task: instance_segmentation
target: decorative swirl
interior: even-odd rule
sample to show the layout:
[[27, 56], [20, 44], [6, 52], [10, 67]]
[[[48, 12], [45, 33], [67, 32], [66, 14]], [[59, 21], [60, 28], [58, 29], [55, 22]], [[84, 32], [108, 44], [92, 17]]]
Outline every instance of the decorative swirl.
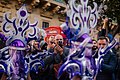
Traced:
[[[42, 59], [43, 55], [39, 55], [36, 57], [32, 57], [32, 58], [30, 57], [27, 59], [24, 58], [25, 50], [26, 45], [27, 45], [25, 34], [27, 31], [28, 30], [30, 31], [31, 30], [33, 31], [32, 35], [31, 32], [28, 33], [30, 38], [36, 37], [37, 35], [37, 29], [38, 21], [35, 21], [35, 23], [31, 24], [30, 23], [27, 19], [28, 16], [27, 11], [25, 7], [26, 6], [22, 6], [17, 12], [17, 17], [15, 17], [11, 19], [9, 19], [8, 13], [5, 13], [4, 16], [4, 20], [2, 24], [3, 25], [2, 28], [3, 32], [10, 35], [7, 39], [5, 36], [4, 36], [0, 34], [1, 35], [0, 38], [5, 39], [6, 39], [6, 46], [10, 46], [6, 48], [6, 47], [0, 50], [0, 65], [3, 69], [4, 72], [8, 75], [8, 79], [13, 79], [18, 80], [23, 78], [24, 79], [28, 73], [30, 69], [31, 67], [31, 69], [35, 67], [37, 65], [41, 65], [43, 64], [39, 61]], [[37, 58], [38, 56], [39, 58], [39, 59]], [[32, 59], [34, 60], [31, 60]]]
[[27, 25], [24, 26], [26, 26], [25, 29], [24, 28], [21, 34], [21, 36], [24, 36], [25, 31], [29, 28], [29, 23], [28, 21]]
[[69, 75], [70, 79], [75, 75], [72, 73], [80, 72], [78, 73], [82, 74], [82, 67], [83, 69], [82, 64], [80, 61], [76, 60], [71, 60], [68, 62], [63, 64], [60, 68], [58, 72], [59, 72], [58, 75], [58, 80], [64, 71], [65, 73], [65, 71], [69, 73], [70, 77]]
[[[2, 27], [3, 32], [4, 32], [10, 35], [10, 37], [8, 39], [6, 43], [10, 43], [10, 42], [13, 42], [15, 39], [21, 39], [21, 41], [23, 41], [24, 45], [26, 45], [26, 41], [25, 41], [26, 39], [25, 39], [25, 34], [26, 32], [29, 32], [29, 36], [27, 37], [33, 38], [37, 36], [37, 27], [36, 26], [38, 25], [38, 21], [35, 21], [35, 23], [32, 24], [30, 24], [30, 22], [27, 20], [28, 14], [27, 14], [27, 10], [26, 10], [25, 6], [23, 6], [17, 11], [17, 17], [14, 18], [10, 20], [8, 17], [8, 13], [5, 13], [4, 17], [3, 26]], [[32, 30], [33, 33], [29, 32], [30, 31]], [[10, 45], [10, 44], [7, 44], [7, 45]], [[26, 30], [29, 30], [29, 31]]]
[[44, 68], [44, 63], [43, 58], [47, 57], [45, 56], [53, 55], [47, 51], [43, 51], [45, 52], [38, 52], [38, 53], [34, 55], [32, 54], [28, 56], [29, 55], [25, 56], [25, 60], [24, 58], [26, 66], [25, 71], [26, 72], [30, 71], [28, 70], [32, 70], [36, 72], [37, 72], [39, 67]]
[[16, 18], [13, 22], [13, 26], [15, 30], [16, 33], [14, 34], [17, 35], [18, 33], [16, 25]]
[[6, 12], [5, 17], [6, 22], [10, 23], [14, 23], [12, 21], [8, 19], [8, 16], [7, 18], [8, 12], [7, 14]]
[[11, 30], [6, 30], [6, 27], [5, 26], [7, 25], [7, 21], [3, 26], [3, 31], [7, 33], [8, 32]]
[[69, 4], [68, 4], [69, 6], [67, 12], [67, 16], [69, 19], [70, 24], [69, 25], [67, 20], [66, 25], [66, 26], [63, 27], [66, 27], [67, 25], [68, 28], [65, 30], [62, 31], [66, 33], [66, 31], [68, 31], [67, 29], [70, 29], [71, 32], [67, 33], [70, 35], [72, 34], [71, 40], [75, 41], [76, 40], [80, 37], [86, 33], [89, 34], [89, 32], [90, 28], [94, 28], [96, 26], [98, 17], [97, 9], [97, 5], [96, 3], [92, 3], [94, 4], [94, 8], [92, 10], [90, 6], [87, 6], [88, 2], [88, 0], [80, 0], [81, 4], [77, 4], [76, 1], [77, 0], [69, 0]]
[[36, 23], [29, 25], [32, 27], [34, 27], [38, 25], [38, 21], [34, 22]]
[[[95, 2], [93, 3], [95, 7], [94, 8], [91, 12], [92, 13], [90, 17], [91, 21], [90, 19], [90, 27], [93, 28], [97, 25], [98, 14], [97, 9], [97, 4]], [[97, 15], [96, 16], [96, 14], [97, 14]]]
[[30, 38], [36, 35], [37, 31], [36, 28], [33, 28], [34, 30], [33, 34], [29, 34], [29, 36]]
[[0, 60], [0, 65], [5, 73], [8, 73], [8, 62], [10, 58], [8, 51], [8, 47], [6, 47], [0, 50], [1, 57]]

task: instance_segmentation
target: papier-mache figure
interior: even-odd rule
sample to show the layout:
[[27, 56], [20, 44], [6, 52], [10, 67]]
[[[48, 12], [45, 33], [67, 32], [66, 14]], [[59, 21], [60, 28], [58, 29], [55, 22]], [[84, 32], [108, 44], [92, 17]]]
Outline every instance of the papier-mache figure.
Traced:
[[101, 61], [102, 63], [102, 58], [106, 53], [108, 51], [113, 47], [115, 46], [116, 42], [116, 40], [114, 40], [104, 49], [100, 49], [99, 52], [99, 57], [95, 62], [97, 63], [94, 63], [92, 56], [92, 41], [89, 35], [90, 28], [94, 28], [96, 26], [97, 22], [98, 15], [97, 10], [97, 5], [94, 1], [94, 6], [93, 10], [89, 5], [88, 7], [88, 0], [79, 0], [79, 3], [76, 3], [77, 0], [66, 0], [67, 6], [67, 12], [66, 23], [63, 23], [61, 26], [61, 27], [63, 31], [65, 35], [66, 33], [67, 38], [71, 40], [73, 45], [71, 49], [71, 52], [66, 61], [59, 69], [58, 80], [64, 71], [65, 71], [69, 73], [69, 78], [72, 80], [76, 80], [76, 76], [77, 77], [81, 80], [93, 80], [94, 78], [97, 74], [100, 69]]
[[[2, 69], [3, 73], [5, 73], [7, 77], [7, 80], [26, 80], [28, 76], [29, 71], [33, 68], [34, 68], [36, 64], [38, 65], [40, 64], [41, 66], [40, 60], [38, 57], [41, 58], [40, 56], [46, 55], [44, 53], [35, 55], [31, 55], [26, 57], [27, 52], [25, 51], [27, 51], [26, 46], [27, 48], [27, 44], [28, 38], [33, 38], [38, 37], [37, 32], [38, 34], [37, 30], [38, 32], [37, 24], [38, 26], [38, 22], [37, 20], [33, 23], [31, 24], [29, 20], [28, 19], [28, 15], [25, 5], [23, 5], [17, 12], [17, 17], [15, 17], [11, 19], [9, 19], [9, 13], [5, 13], [3, 17], [2, 30], [5, 33], [3, 34], [7, 34], [7, 38], [5, 35], [1, 34], [0, 38], [6, 42], [6, 47], [5, 47], [1, 49], [0, 50], [0, 66]], [[26, 33], [28, 33], [28, 35], [26, 38]], [[37, 55], [37, 58], [36, 57]]]

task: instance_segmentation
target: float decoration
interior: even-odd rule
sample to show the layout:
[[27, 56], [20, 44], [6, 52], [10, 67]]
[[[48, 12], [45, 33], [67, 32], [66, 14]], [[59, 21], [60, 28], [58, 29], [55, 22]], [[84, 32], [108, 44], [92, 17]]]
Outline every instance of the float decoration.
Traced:
[[105, 55], [107, 51], [108, 51], [116, 44], [116, 40], [109, 44], [107, 48], [103, 49], [100, 49], [98, 54], [100, 54], [98, 59], [94, 65], [92, 63], [92, 50], [88, 48], [92, 48], [92, 41], [89, 35], [90, 28], [94, 28], [97, 24], [98, 14], [97, 9], [97, 5], [94, 1], [94, 6], [93, 10], [89, 5], [88, 7], [88, 0], [79, 0], [80, 4], [76, 3], [76, 0], [68, 0], [67, 5], [67, 12], [66, 22], [61, 25], [61, 29], [62, 29], [67, 38], [71, 40], [73, 45], [72, 49], [70, 50], [70, 54], [67, 59], [65, 63], [60, 67], [58, 75], [58, 80], [61, 77], [62, 73], [66, 71], [67, 72], [69, 73], [69, 78], [72, 80], [73, 77], [77, 75], [82, 76], [82, 79], [87, 80], [93, 80], [93, 79], [96, 75], [100, 69], [100, 67], [102, 60], [103, 55]]
[[[23, 80], [27, 78], [28, 71], [31, 69], [28, 68], [29, 64], [33, 63], [32, 67], [34, 64], [33, 60], [33, 58], [31, 62], [27, 63], [26, 59], [28, 58], [25, 58], [26, 53], [25, 49], [26, 51], [27, 42], [27, 38], [31, 38], [38, 37], [37, 35], [38, 31], [37, 29], [38, 21], [35, 21], [32, 25], [28, 19], [28, 15], [25, 5], [23, 5], [17, 12], [17, 17], [15, 17], [11, 19], [9, 19], [9, 13], [5, 13], [3, 18], [4, 18], [2, 25], [2, 30], [5, 34], [9, 35], [8, 37], [4, 36], [3, 37], [3, 38], [6, 42], [6, 47], [0, 50], [1, 57], [0, 58], [0, 65], [2, 68], [4, 73], [6, 73], [8, 75], [7, 80], [11, 80], [12, 79], [16, 80], [23, 79]], [[28, 33], [28, 37], [26, 37], [26, 33]], [[2, 38], [1, 36], [0, 38]], [[35, 59], [34, 60], [35, 62]]]

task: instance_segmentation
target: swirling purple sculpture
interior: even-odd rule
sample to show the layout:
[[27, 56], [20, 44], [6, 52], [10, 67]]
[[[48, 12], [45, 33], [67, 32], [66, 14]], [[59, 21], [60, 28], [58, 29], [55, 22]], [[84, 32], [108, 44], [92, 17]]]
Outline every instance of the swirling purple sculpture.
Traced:
[[[69, 5], [68, 3], [67, 18], [66, 23], [63, 24], [65, 25], [61, 26], [64, 32], [67, 36], [69, 38], [72, 40], [81, 40], [82, 35], [86, 35], [87, 34], [88, 36], [90, 28], [94, 28], [96, 26], [97, 22], [98, 15], [97, 12], [97, 5], [98, 4], [94, 3], [94, 7], [95, 5], [94, 9], [90, 9], [92, 8], [89, 6], [87, 6], [88, 2], [88, 0], [80, 0], [81, 4], [80, 5], [76, 3], [75, 4], [76, 0], [68, 0]], [[70, 34], [72, 35], [69, 35]], [[81, 39], [78, 39], [79, 38]]]
[[60, 67], [58, 77], [59, 79], [60, 77], [64, 71], [67, 71], [69, 74], [70, 79], [77, 75], [82, 76], [82, 80], [93, 80], [93, 79], [97, 74], [100, 69], [101, 61], [102, 63], [102, 58], [111, 48], [115, 46], [117, 41], [115, 40], [112, 41], [106, 48], [102, 49], [99, 50], [99, 57], [96, 61], [96, 63], [93, 63], [92, 59], [92, 49], [91, 51], [92, 44], [91, 37], [90, 39], [89, 32], [90, 28], [94, 28], [96, 26], [98, 17], [97, 9], [97, 5], [96, 3], [92, 3], [94, 4], [94, 8], [92, 10], [90, 6], [87, 6], [88, 2], [88, 0], [79, 0], [80, 3], [76, 3], [77, 0], [68, 0], [67, 5], [67, 12], [66, 23], [63, 23], [61, 26], [61, 27], [63, 31], [65, 35], [66, 33], [67, 38], [71, 40], [73, 45], [72, 49], [71, 50], [70, 54], [67, 59], [65, 63]]
[[[31, 38], [37, 37], [37, 29], [38, 21], [34, 22], [36, 23], [30, 24], [30, 21], [26, 18], [28, 18], [28, 14], [25, 6], [22, 6], [17, 12], [17, 17], [15, 17], [11, 19], [9, 19], [8, 13], [5, 13], [4, 16], [4, 20], [2, 24], [2, 30], [4, 33], [9, 35], [6, 39], [5, 35], [3, 39], [5, 39], [6, 43], [6, 47], [0, 50], [1, 55], [0, 60], [0, 65], [3, 69], [3, 70], [8, 76], [7, 80], [21, 80], [21, 79], [23, 80], [27, 78], [27, 73], [29, 68], [27, 67], [28, 65], [25, 60], [26, 51], [27, 41], [26, 37], [26, 33], [28, 33], [28, 37]], [[28, 31], [32, 30], [31, 31], [31, 32]]]

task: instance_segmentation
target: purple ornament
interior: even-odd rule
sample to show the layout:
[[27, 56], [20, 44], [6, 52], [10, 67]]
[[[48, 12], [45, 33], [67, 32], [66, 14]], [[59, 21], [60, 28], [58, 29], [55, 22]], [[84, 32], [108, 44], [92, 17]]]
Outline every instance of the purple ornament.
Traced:
[[20, 47], [24, 48], [25, 46], [25, 44], [20, 40], [17, 39], [10, 43], [10, 46], [19, 47]]
[[22, 30], [21, 26], [20, 28], [17, 29], [21, 32]]
[[22, 17], [26, 16], [26, 13], [23, 9], [20, 13], [20, 14]]
[[[91, 37], [87, 34], [88, 33], [84, 34], [75, 41], [82, 42], [86, 39], [86, 38]], [[92, 40], [91, 40], [88, 42], [92, 44]]]
[[84, 21], [86, 21], [86, 17], [84, 17]]

